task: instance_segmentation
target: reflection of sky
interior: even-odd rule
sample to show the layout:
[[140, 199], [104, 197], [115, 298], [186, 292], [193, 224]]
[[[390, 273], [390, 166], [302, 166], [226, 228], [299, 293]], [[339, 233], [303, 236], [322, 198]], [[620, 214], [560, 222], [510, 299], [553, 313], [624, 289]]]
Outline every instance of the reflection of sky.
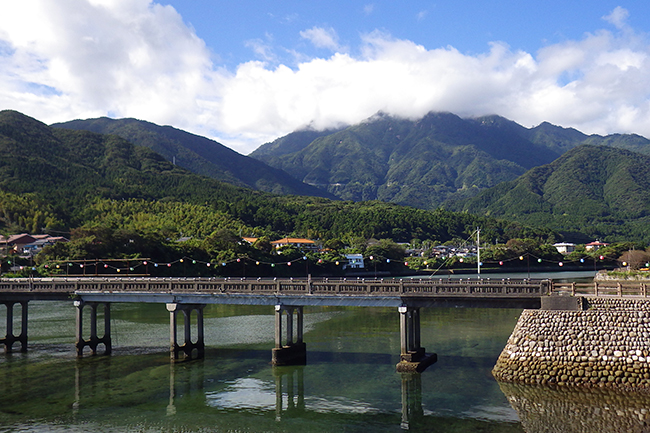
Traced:
[[[231, 382], [224, 390], [206, 393], [207, 406], [224, 409], [272, 410], [276, 410], [276, 401], [275, 384], [254, 378], [241, 378]], [[321, 397], [311, 397], [305, 396], [305, 410], [322, 413], [344, 413], [353, 414], [376, 413], [382, 412], [365, 402], [338, 397], [325, 398]], [[283, 392], [282, 399], [283, 410], [288, 407], [288, 395]]]
[[[270, 411], [276, 409], [276, 396], [274, 383], [254, 378], [241, 378], [229, 383], [224, 389], [206, 393], [207, 406], [228, 410], [243, 410]], [[381, 413], [382, 411], [369, 403], [338, 396], [325, 397], [313, 396], [304, 396], [305, 411], [322, 413], [363, 414]], [[453, 410], [445, 409], [423, 410], [425, 416], [454, 417], [475, 419], [500, 422], [510, 422], [515, 423], [519, 421], [517, 413], [510, 407], [482, 405], [477, 405], [462, 413], [455, 414]], [[282, 400], [283, 411], [288, 407], [288, 394], [283, 391]]]
[[512, 407], [490, 406], [476, 406], [467, 411], [463, 415], [470, 418], [501, 422], [519, 422], [519, 418], [516, 411]]
[[244, 409], [271, 410], [275, 410], [276, 400], [275, 385], [258, 379], [250, 378], [239, 378], [228, 385], [224, 390], [206, 393], [207, 406], [223, 409]]

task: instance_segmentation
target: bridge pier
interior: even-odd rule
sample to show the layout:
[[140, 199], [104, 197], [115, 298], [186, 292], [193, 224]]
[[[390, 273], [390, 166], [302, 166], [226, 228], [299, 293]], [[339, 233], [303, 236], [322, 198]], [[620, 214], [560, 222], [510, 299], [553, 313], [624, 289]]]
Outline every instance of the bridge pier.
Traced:
[[[3, 344], [5, 353], [11, 353], [13, 350], [13, 344], [18, 341], [21, 345], [21, 352], [27, 352], [27, 332], [28, 310], [28, 301], [24, 301], [8, 301], [2, 302], [6, 308], [6, 320], [5, 337], [0, 339], [0, 344]], [[13, 314], [14, 310], [14, 306], [17, 302], [21, 305], [21, 327], [20, 334], [15, 335], [13, 329], [14, 319]]]
[[[99, 344], [104, 344], [105, 350], [104, 354], [107, 355], [111, 354], [112, 350], [110, 319], [110, 302], [87, 302], [78, 300], [73, 302], [76, 309], [76, 341], [75, 345], [76, 349], [77, 357], [83, 357], [83, 351], [86, 346], [90, 347], [92, 356], [97, 354], [97, 348]], [[90, 337], [84, 340], [83, 333], [83, 310], [85, 306], [90, 307]], [[97, 334], [97, 310], [99, 305], [103, 305], [104, 311], [104, 335], [100, 338]]]
[[[280, 366], [285, 365], [306, 365], [306, 345], [303, 341], [303, 306], [293, 306], [275, 305], [275, 348], [272, 349], [272, 365]], [[286, 339], [283, 345], [282, 318], [286, 312]], [[294, 343], [294, 321], [293, 316], [295, 311], [296, 315], [296, 340]]]
[[411, 372], [422, 372], [429, 366], [437, 361], [437, 354], [426, 355], [425, 348], [421, 347], [420, 322], [420, 308], [404, 306], [400, 306], [398, 310], [400, 314], [400, 344], [401, 348], [400, 361], [396, 366], [397, 371], [402, 373]]
[[[181, 359], [181, 352], [184, 360], [198, 359], [203, 358], [205, 353], [204, 333], [203, 310], [206, 304], [189, 304], [167, 303], [167, 309], [170, 313], [170, 355], [172, 362]], [[178, 345], [177, 330], [177, 316], [179, 312], [183, 312], [184, 324], [184, 341], [182, 345]], [[193, 342], [191, 336], [191, 317], [192, 311], [196, 311], [197, 315], [197, 341]], [[196, 356], [193, 355], [196, 348]]]

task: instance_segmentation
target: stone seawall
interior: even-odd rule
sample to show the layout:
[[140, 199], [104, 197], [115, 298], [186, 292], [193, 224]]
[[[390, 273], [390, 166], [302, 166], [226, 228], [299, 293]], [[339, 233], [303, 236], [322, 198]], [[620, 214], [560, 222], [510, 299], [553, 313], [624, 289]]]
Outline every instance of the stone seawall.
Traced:
[[583, 311], [564, 311], [524, 310], [493, 370], [496, 379], [503, 382], [546, 385], [551, 384], [585, 387], [605, 387], [640, 390], [650, 393], [650, 302], [641, 300], [592, 298], [585, 300]]

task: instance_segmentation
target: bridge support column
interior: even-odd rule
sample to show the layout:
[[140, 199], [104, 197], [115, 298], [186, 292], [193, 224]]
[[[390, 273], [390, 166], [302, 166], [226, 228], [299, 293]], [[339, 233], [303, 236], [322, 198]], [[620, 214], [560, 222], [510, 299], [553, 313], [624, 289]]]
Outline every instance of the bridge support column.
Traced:
[[[272, 365], [280, 366], [283, 365], [306, 365], [306, 345], [303, 341], [303, 306], [294, 307], [279, 305], [275, 305], [275, 348], [272, 349]], [[283, 344], [282, 319], [285, 312], [286, 314], [286, 339]], [[296, 341], [294, 341], [294, 311], [296, 314]]]
[[424, 347], [421, 347], [420, 328], [420, 309], [414, 307], [402, 306], [398, 308], [400, 315], [400, 344], [401, 348], [400, 361], [396, 366], [397, 372], [422, 372], [429, 366], [437, 361], [437, 354], [426, 355]]
[[[104, 344], [105, 350], [104, 354], [109, 355], [112, 351], [112, 347], [110, 323], [110, 303], [106, 302], [95, 302], [73, 301], [76, 308], [76, 341], [75, 345], [76, 349], [77, 357], [82, 358], [85, 346], [90, 347], [92, 356], [97, 354], [97, 348], [99, 344]], [[84, 340], [83, 333], [83, 310], [86, 306], [90, 307], [90, 337]], [[104, 335], [100, 338], [97, 334], [97, 310], [99, 305], [103, 305], [104, 325]]]
[[[0, 344], [3, 344], [5, 353], [11, 353], [13, 350], [13, 344], [18, 341], [21, 345], [21, 352], [27, 352], [27, 331], [28, 309], [28, 301], [8, 301], [2, 302], [6, 308], [6, 320], [5, 337], [0, 339]], [[21, 305], [21, 327], [19, 335], [15, 335], [13, 329], [14, 319], [13, 314], [14, 310], [14, 306], [17, 302]]]
[[[170, 313], [170, 356], [172, 361], [176, 361], [181, 359], [181, 352], [183, 360], [199, 359], [204, 357], [205, 347], [204, 336], [203, 310], [206, 304], [186, 304], [168, 303], [166, 308]], [[177, 316], [179, 312], [183, 312], [184, 324], [184, 343], [179, 346], [177, 335]], [[197, 341], [193, 342], [191, 336], [191, 317], [192, 311], [196, 311], [197, 317]], [[194, 354], [196, 348], [196, 357]]]

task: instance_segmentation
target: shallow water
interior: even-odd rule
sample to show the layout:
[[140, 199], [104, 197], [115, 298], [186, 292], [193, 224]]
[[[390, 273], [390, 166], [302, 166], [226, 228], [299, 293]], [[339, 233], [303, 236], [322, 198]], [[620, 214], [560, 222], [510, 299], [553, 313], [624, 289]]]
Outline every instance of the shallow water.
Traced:
[[169, 317], [164, 305], [146, 304], [116, 304], [112, 305], [113, 356], [74, 358], [74, 306], [63, 302], [32, 302], [29, 311], [29, 352], [0, 357], [0, 372], [5, 379], [0, 384], [0, 431], [67, 431], [90, 432], [154, 431], [303, 432], [339, 431], [356, 432], [378, 431], [523, 432], [519, 417], [489, 373], [520, 315], [518, 310], [458, 309], [430, 309], [422, 311], [422, 343], [428, 351], [438, 353], [439, 361], [421, 375], [401, 375], [395, 372], [399, 351], [399, 317], [395, 309], [369, 308], [305, 308], [306, 366], [275, 368], [269, 365], [273, 343], [273, 311], [271, 307], [207, 306], [205, 312], [206, 357], [202, 360], [170, 364], [167, 348], [169, 343]]
[[163, 304], [112, 304], [113, 356], [74, 357], [74, 306], [65, 302], [32, 302], [29, 311], [30, 340], [28, 352], [0, 356], [0, 432], [371, 432], [550, 432], [645, 432], [650, 422], [650, 396], [594, 389], [583, 390], [497, 384], [490, 372], [521, 311], [502, 309], [422, 309], [422, 345], [438, 355], [438, 362], [421, 374], [399, 374], [395, 372], [399, 351], [399, 317], [394, 308], [305, 308], [306, 367], [270, 367], [274, 320], [272, 307], [208, 305], [205, 310], [206, 356], [201, 360], [171, 364], [169, 358], [169, 316]]

